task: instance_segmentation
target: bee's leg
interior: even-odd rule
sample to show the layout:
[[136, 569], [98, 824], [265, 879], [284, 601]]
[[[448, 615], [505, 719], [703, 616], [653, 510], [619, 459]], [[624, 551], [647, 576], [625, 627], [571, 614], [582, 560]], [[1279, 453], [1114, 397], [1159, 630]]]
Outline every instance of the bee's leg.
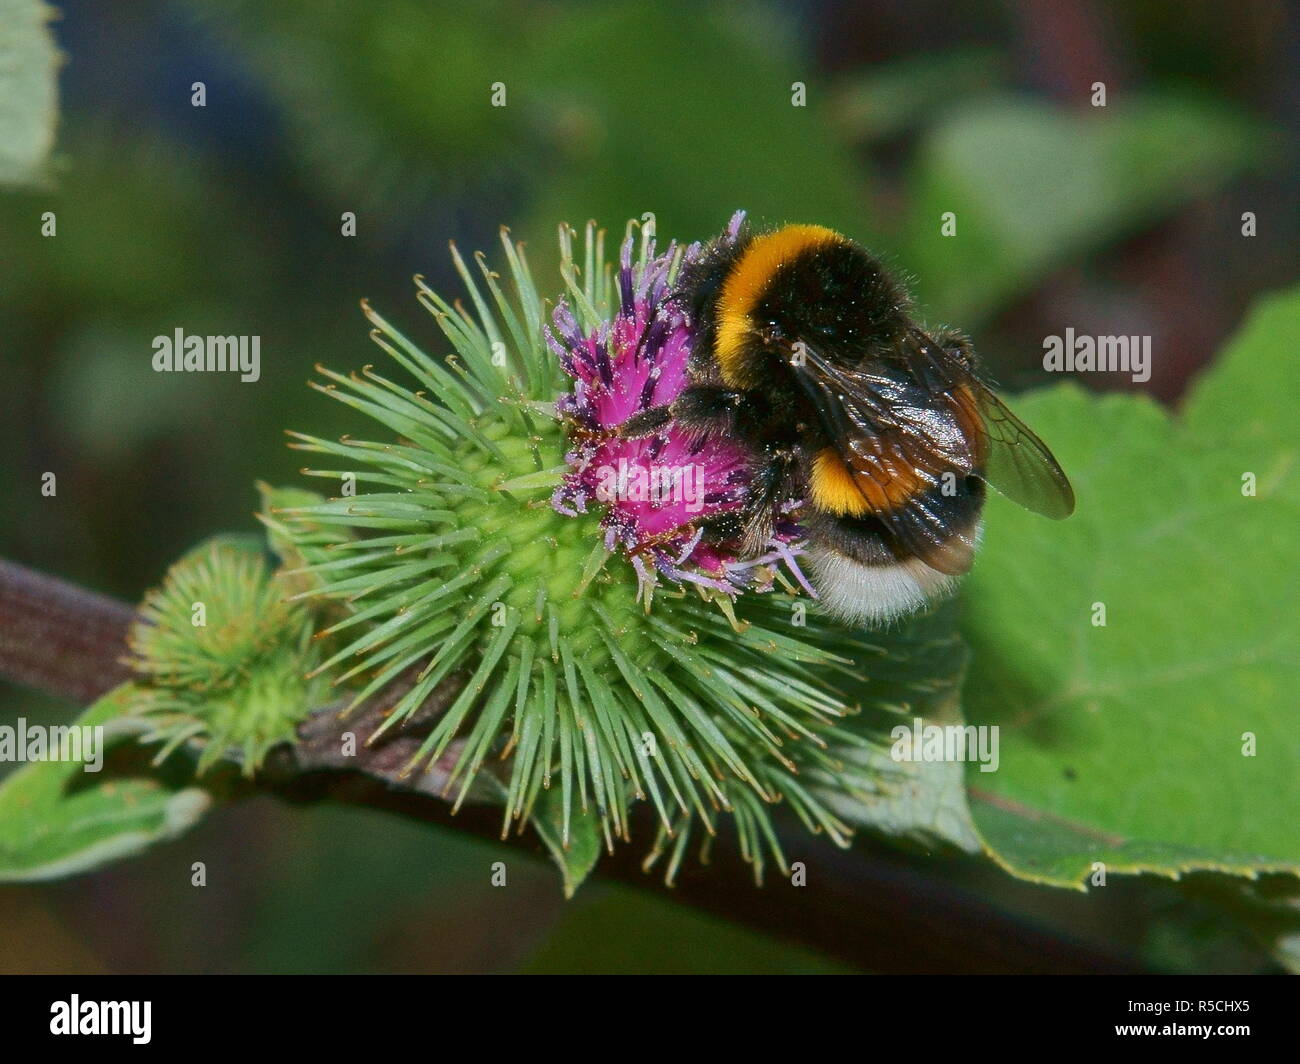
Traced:
[[716, 433], [729, 434], [734, 428], [736, 411], [743, 399], [743, 394], [713, 385], [698, 384], [687, 388], [673, 404], [673, 419], [695, 436]]
[[770, 449], [765, 462], [754, 470], [747, 493], [744, 511], [744, 533], [742, 554], [747, 557], [758, 555], [766, 548], [774, 533], [777, 507], [792, 496], [794, 476], [798, 466], [798, 455], [793, 447], [778, 446]]
[[673, 407], [669, 404], [640, 412], [630, 417], [618, 427], [618, 434], [624, 438], [636, 439], [652, 435], [667, 425], [673, 415]]
[[651, 435], [665, 427], [671, 420], [694, 436], [700, 437], [712, 433], [729, 433], [734, 423], [735, 410], [743, 397], [738, 393], [710, 385], [694, 385], [689, 387], [671, 404], [640, 412], [627, 419], [619, 428], [619, 434], [626, 438], [639, 438]]
[[961, 330], [945, 328], [935, 333], [933, 337], [934, 341], [968, 370], [973, 370], [977, 362], [977, 358], [970, 340]]

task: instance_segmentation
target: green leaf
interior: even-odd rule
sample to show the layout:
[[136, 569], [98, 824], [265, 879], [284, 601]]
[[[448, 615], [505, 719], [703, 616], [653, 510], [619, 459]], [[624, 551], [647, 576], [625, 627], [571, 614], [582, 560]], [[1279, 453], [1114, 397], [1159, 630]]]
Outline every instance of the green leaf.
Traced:
[[[24, 765], [0, 782], [0, 882], [47, 880], [88, 871], [118, 859], [137, 854], [152, 845], [179, 836], [201, 818], [211, 803], [209, 792], [193, 786], [170, 786], [161, 779], [147, 774], [121, 776], [102, 768], [102, 775], [85, 771], [79, 761], [38, 761]], [[146, 723], [126, 717], [134, 692], [128, 683], [101, 698], [76, 721], [78, 726], [101, 727], [104, 752], [130, 741], [149, 727]]]
[[[561, 788], [557, 785], [539, 792], [528, 820], [561, 873], [564, 896], [571, 898], [593, 870], [601, 854], [600, 820], [589, 810], [573, 808], [566, 824]], [[495, 773], [485, 772], [477, 776], [470, 795], [470, 801], [484, 801], [503, 806], [508, 800], [509, 791], [505, 782]], [[391, 785], [398, 789], [405, 789], [409, 786], [401, 780]]]
[[538, 799], [531, 817], [532, 825], [561, 872], [565, 897], [570, 899], [596, 865], [601, 853], [601, 843], [597, 817], [576, 809], [570, 819], [567, 846], [564, 839], [563, 806], [558, 785], [544, 792]]
[[[1145, 97], [1112, 100], [1110, 106], [1071, 116], [1043, 102], [1004, 97], [984, 97], [958, 110], [932, 130], [919, 150], [910, 187], [913, 194], [901, 249], [901, 260], [919, 278], [918, 295], [944, 316], [969, 327], [1015, 295], [1039, 283], [1045, 273], [1173, 211], [1266, 159], [1267, 134], [1260, 126], [1223, 104], [1189, 96]], [[943, 236], [940, 225], [945, 211], [956, 214], [956, 235]]]
[[57, 117], [57, 73], [59, 54], [48, 26], [55, 9], [37, 0], [0, 0], [0, 184], [28, 184], [41, 181], [54, 140]]
[[[1000, 726], [1001, 766], [996, 773], [967, 772], [974, 817], [993, 857], [1015, 874], [1043, 882], [1077, 887], [1096, 861], [1112, 872], [1152, 872], [1174, 877], [1196, 868], [1249, 876], [1268, 871], [1300, 873], [1300, 744], [1295, 694], [1300, 685], [1300, 567], [1295, 563], [1300, 515], [1300, 425], [1294, 411], [1300, 367], [1287, 343], [1300, 329], [1300, 287], [1266, 300], [1251, 316], [1218, 365], [1195, 388], [1180, 419], [1141, 397], [1090, 395], [1071, 385], [1041, 393], [1018, 404], [1027, 421], [1049, 441], [1073, 479], [1080, 502], [1076, 516], [1059, 525], [994, 498], [989, 503], [984, 547], [966, 589], [964, 630], [974, 653], [964, 704], [970, 722]], [[1246, 474], [1258, 481], [1256, 495], [1243, 494]], [[1105, 606], [1105, 627], [1093, 624], [1097, 603]]]
[[286, 587], [295, 594], [315, 589], [321, 585], [320, 577], [313, 573], [295, 571], [301, 568], [327, 561], [331, 544], [349, 541], [351, 537], [347, 530], [336, 526], [300, 519], [292, 534], [285, 524], [281, 511], [316, 506], [326, 502], [325, 496], [307, 489], [274, 487], [260, 481], [257, 485], [261, 501], [258, 519], [267, 528], [267, 546], [280, 560], [282, 569], [296, 572], [281, 574]]

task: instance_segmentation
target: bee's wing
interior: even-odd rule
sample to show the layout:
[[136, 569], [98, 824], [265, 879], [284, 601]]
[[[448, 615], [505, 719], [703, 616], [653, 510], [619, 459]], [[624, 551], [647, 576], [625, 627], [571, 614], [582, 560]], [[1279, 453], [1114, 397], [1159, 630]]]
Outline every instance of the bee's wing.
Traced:
[[1050, 518], [1059, 520], [1069, 516], [1075, 508], [1075, 496], [1069, 480], [1051, 452], [1038, 436], [1020, 421], [989, 388], [975, 380], [972, 391], [978, 406], [986, 443], [983, 468], [978, 475], [1002, 494], [1020, 505]]
[[929, 490], [939, 484], [944, 473], [960, 478], [974, 472], [974, 454], [955, 421], [940, 409], [920, 402], [917, 387], [890, 378], [842, 370], [809, 350], [806, 365], [795, 374], [818, 412], [839, 460], [848, 471], [866, 509], [901, 546], [936, 570], [956, 576], [970, 568], [975, 548], [975, 528], [954, 524], [943, 497]]
[[966, 363], [958, 359], [919, 329], [913, 328], [903, 353], [910, 374], [934, 395], [971, 396], [978, 413], [979, 432], [983, 441], [973, 441], [982, 468], [976, 474], [1002, 494], [1022, 506], [1053, 519], [1062, 519], [1074, 512], [1075, 498], [1069, 480], [1050, 450], [1035, 433], [1022, 423]]

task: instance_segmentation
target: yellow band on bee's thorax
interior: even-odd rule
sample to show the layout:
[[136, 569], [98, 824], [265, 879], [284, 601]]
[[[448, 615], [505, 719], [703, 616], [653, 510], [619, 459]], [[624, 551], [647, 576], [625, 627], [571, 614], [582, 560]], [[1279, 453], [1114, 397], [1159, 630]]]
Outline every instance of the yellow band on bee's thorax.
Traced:
[[756, 304], [777, 270], [808, 248], [845, 239], [831, 229], [814, 225], [791, 225], [757, 237], [747, 247], [723, 283], [717, 307], [717, 328], [714, 350], [724, 382], [731, 388], [748, 387], [752, 375], [745, 363], [754, 325], [752, 314]]

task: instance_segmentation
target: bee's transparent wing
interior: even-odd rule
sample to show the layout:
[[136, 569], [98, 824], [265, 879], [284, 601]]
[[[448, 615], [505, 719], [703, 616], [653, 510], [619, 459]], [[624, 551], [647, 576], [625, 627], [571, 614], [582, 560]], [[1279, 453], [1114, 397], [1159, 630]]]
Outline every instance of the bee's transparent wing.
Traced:
[[1074, 511], [1075, 499], [1070, 482], [1049, 448], [996, 395], [967, 364], [915, 327], [903, 351], [909, 373], [934, 395], [957, 395], [963, 393], [972, 397], [978, 413], [979, 440], [972, 440], [972, 450], [979, 456], [979, 476], [1006, 497], [1028, 509], [1054, 519], [1066, 518]]
[[1075, 496], [1069, 480], [1052, 453], [1037, 435], [1020, 421], [992, 391], [978, 381], [972, 389], [979, 408], [986, 444], [982, 471], [977, 474], [1000, 493], [1020, 505], [1050, 518], [1059, 520], [1069, 516], [1075, 509]]

